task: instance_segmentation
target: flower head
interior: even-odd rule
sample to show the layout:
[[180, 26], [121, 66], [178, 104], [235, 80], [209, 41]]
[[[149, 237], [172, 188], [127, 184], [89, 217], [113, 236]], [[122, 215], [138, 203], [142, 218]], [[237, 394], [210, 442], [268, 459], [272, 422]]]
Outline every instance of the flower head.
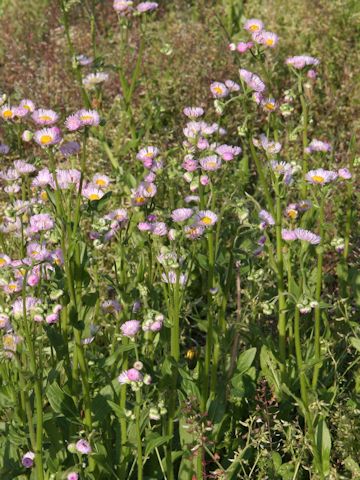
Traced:
[[214, 225], [217, 221], [218, 220], [217, 215], [213, 212], [209, 210], [204, 210], [206, 211], [199, 211], [196, 216], [195, 219], [198, 224], [205, 227], [210, 227]]
[[23, 456], [21, 461], [22, 465], [26, 468], [30, 468], [33, 467], [35, 458], [35, 453], [31, 451], [27, 451]]
[[50, 128], [45, 128], [41, 130], [35, 132], [34, 136], [34, 140], [43, 148], [59, 143], [61, 139], [61, 133], [58, 127], [52, 127]]
[[145, 1], [138, 4], [136, 8], [139, 13], [143, 13], [145, 12], [152, 11], [158, 8], [158, 3], [156, 2]]
[[31, 117], [36, 124], [41, 125], [52, 125], [57, 122], [59, 116], [56, 112], [52, 110], [42, 109], [38, 109], [33, 112]]
[[79, 453], [87, 455], [91, 453], [92, 451], [92, 449], [89, 443], [89, 442], [84, 439], [79, 439], [81, 440], [78, 440], [75, 446], [76, 446], [76, 449]]
[[320, 243], [321, 239], [321, 237], [308, 230], [298, 228], [294, 230], [289, 230], [283, 229], [282, 232], [282, 238], [287, 241], [299, 240], [309, 242], [307, 243], [313, 244], [315, 245]]
[[104, 192], [98, 186], [91, 183], [89, 183], [82, 191], [82, 195], [86, 198], [87, 198], [91, 201], [95, 201], [99, 200], [104, 196]]
[[240, 42], [235, 46], [235, 50], [239, 52], [240, 53], [244, 53], [248, 50], [252, 48], [254, 44], [252, 43], [254, 42]]
[[232, 146], [230, 145], [225, 144], [218, 146], [215, 150], [217, 154], [221, 156], [221, 158], [225, 161], [230, 161], [234, 159], [234, 157], [239, 156], [242, 151], [241, 147], [237, 146]]
[[305, 176], [305, 178], [308, 182], [313, 184], [316, 185], [323, 185], [327, 183], [329, 183], [334, 180], [339, 176], [336, 172], [327, 170], [320, 168], [321, 169], [312, 170], [308, 172]]
[[31, 230], [35, 233], [42, 231], [44, 231], [51, 230], [54, 226], [54, 221], [52, 217], [48, 214], [37, 214], [30, 217], [30, 226]]
[[222, 161], [220, 157], [216, 155], [211, 155], [211, 156], [200, 158], [199, 162], [201, 166], [202, 170], [209, 171], [213, 171], [218, 170], [221, 166]]
[[23, 108], [27, 110], [31, 113], [35, 111], [35, 104], [30, 100], [28, 99], [24, 99], [20, 101], [19, 107]]
[[102, 189], [108, 187], [111, 181], [109, 177], [107, 175], [98, 173], [93, 176], [92, 183]]
[[76, 59], [81, 66], [87, 66], [92, 64], [94, 60], [93, 57], [89, 57], [83, 54], [81, 54], [76, 56]]
[[86, 76], [83, 80], [83, 84], [86, 89], [92, 89], [96, 87], [98, 85], [108, 80], [109, 76], [106, 72], [98, 72], [94, 73], [91, 73]]
[[252, 33], [261, 31], [263, 29], [264, 25], [262, 21], [258, 19], [248, 19], [244, 24], [244, 29]]
[[224, 83], [218, 82], [214, 82], [210, 85], [210, 89], [212, 94], [214, 98], [223, 98], [229, 95], [229, 90]]
[[75, 141], [70, 141], [61, 145], [60, 150], [60, 152], [65, 156], [63, 157], [68, 157], [76, 154], [79, 152], [81, 147], [79, 143]]
[[338, 173], [339, 178], [341, 178], [345, 180], [348, 180], [352, 178], [352, 175], [349, 169], [347, 168], [343, 168], [339, 169], [337, 173]]
[[121, 325], [120, 329], [123, 335], [124, 336], [130, 338], [134, 338], [139, 331], [141, 327], [140, 322], [136, 320], [129, 320]]
[[143, 376], [140, 371], [134, 368], [131, 368], [131, 369], [124, 371], [119, 375], [118, 380], [120, 384], [141, 383], [143, 380]]
[[33, 165], [22, 160], [15, 160], [14, 163], [15, 170], [21, 175], [25, 175], [31, 173], [32, 173], [37, 170], [36, 169]]
[[241, 88], [239, 84], [232, 80], [226, 80], [225, 82], [225, 86], [228, 88], [229, 92], [236, 92], [240, 91]]
[[244, 69], [240, 69], [239, 72], [240, 77], [248, 87], [256, 92], [263, 92], [266, 88], [265, 84], [264, 83], [259, 76], [249, 71]]
[[8, 105], [5, 105], [1, 107], [0, 111], [0, 115], [3, 120], [7, 121], [13, 119], [15, 116], [15, 109]]
[[287, 58], [285, 63], [291, 66], [296, 69], [302, 69], [306, 66], [312, 65], [316, 66], [319, 65], [320, 61], [316, 58], [311, 56], [305, 55], [299, 55], [301, 56], [296, 56]]
[[67, 476], [67, 480], [78, 480], [79, 478], [78, 474], [75, 472], [70, 472]]
[[181, 222], [185, 221], [190, 218], [193, 214], [193, 210], [190, 208], [180, 208], [172, 211], [171, 217], [174, 222]]
[[261, 210], [259, 213], [259, 218], [267, 225], [275, 225], [275, 221], [273, 217], [269, 212], [265, 210]]
[[273, 48], [277, 45], [279, 38], [274, 32], [270, 32], [266, 31], [267, 32], [262, 32], [262, 44], [268, 47]]
[[[272, 141], [267, 138], [265, 134], [261, 134], [260, 137], [260, 144], [263, 149], [269, 154], [275, 154], [279, 152], [281, 150], [282, 146], [279, 142]], [[258, 142], [253, 140], [255, 146], [259, 146]]]
[[97, 111], [95, 110], [87, 110], [83, 109], [79, 111], [78, 110], [77, 115], [81, 123], [81, 126], [98, 126], [100, 122], [100, 117]]
[[310, 143], [306, 150], [308, 152], [306, 153], [317, 152], [330, 152], [332, 148], [330, 144], [328, 142], [324, 142], [316, 139], [313, 139]]
[[185, 107], [183, 111], [184, 115], [191, 119], [195, 119], [202, 116], [204, 113], [204, 112], [203, 108], [199, 107]]

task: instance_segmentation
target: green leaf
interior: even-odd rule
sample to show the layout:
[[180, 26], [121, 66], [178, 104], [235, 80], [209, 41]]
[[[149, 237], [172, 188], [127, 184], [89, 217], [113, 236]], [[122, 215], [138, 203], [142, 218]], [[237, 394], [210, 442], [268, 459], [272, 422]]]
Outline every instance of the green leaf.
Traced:
[[350, 340], [350, 344], [358, 351], [360, 352], [360, 339], [359, 339], [355, 337], [352, 337], [348, 340]]
[[257, 350], [256, 347], [253, 347], [241, 353], [241, 354], [238, 359], [236, 372], [238, 375], [242, 375], [251, 367], [256, 355]]
[[77, 409], [73, 400], [69, 395], [64, 392], [56, 382], [54, 382], [48, 386], [46, 391], [46, 395], [50, 404], [52, 408], [55, 412], [63, 415], [68, 418], [76, 419], [78, 415]]
[[145, 441], [146, 445], [145, 450], [145, 457], [148, 457], [155, 448], [157, 448], [165, 444], [171, 440], [172, 436], [168, 435], [169, 436], [162, 436], [157, 433], [153, 432], [151, 432], [146, 436]]
[[321, 461], [322, 472], [326, 477], [330, 472], [330, 463], [331, 441], [331, 437], [330, 432], [327, 426], [324, 418], [321, 418], [318, 423], [316, 428], [315, 435], [315, 439], [317, 448]]
[[263, 374], [268, 382], [274, 389], [275, 392], [278, 397], [281, 395], [281, 378], [279, 362], [276, 359], [274, 355], [268, 348], [265, 344], [263, 346], [260, 353], [260, 363]]
[[126, 418], [124, 411], [124, 409], [117, 404], [109, 400], [107, 400], [108, 405], [110, 406], [113, 412], [114, 412], [118, 419], [121, 419]]
[[278, 452], [274, 451], [271, 454], [274, 466], [274, 469], [277, 474], [279, 470], [282, 464], [282, 460], [281, 456]]

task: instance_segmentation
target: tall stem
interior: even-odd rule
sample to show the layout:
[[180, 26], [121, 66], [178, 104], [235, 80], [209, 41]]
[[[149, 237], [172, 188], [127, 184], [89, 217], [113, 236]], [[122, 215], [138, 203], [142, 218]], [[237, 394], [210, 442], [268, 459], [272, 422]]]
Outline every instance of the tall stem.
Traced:
[[318, 248], [317, 261], [317, 269], [316, 286], [315, 299], [316, 303], [315, 310], [315, 332], [314, 337], [315, 363], [313, 375], [312, 384], [313, 388], [316, 389], [318, 380], [319, 372], [321, 367], [320, 362], [320, 334], [321, 312], [320, 304], [322, 288], [322, 270], [323, 264], [324, 242], [324, 214], [325, 198], [325, 194], [322, 192], [320, 207], [319, 218], [319, 233], [321, 240]]
[[275, 225], [276, 231], [276, 248], [277, 256], [276, 260], [277, 270], [278, 296], [278, 322], [279, 344], [279, 349], [282, 375], [285, 376], [286, 362], [286, 304], [284, 286], [284, 266], [283, 255], [282, 226], [282, 212], [280, 191], [278, 178], [275, 178], [274, 186], [276, 198], [276, 213]]
[[141, 395], [141, 391], [137, 389], [136, 394], [136, 405], [135, 409], [136, 425], [136, 432], [137, 454], [137, 480], [143, 480], [143, 458], [142, 447], [141, 428], [141, 424], [140, 420], [142, 403]]
[[[211, 302], [212, 298], [211, 289], [213, 288], [214, 278], [215, 250], [214, 252], [214, 232], [210, 231], [208, 234], [208, 269], [207, 292], [208, 303], [207, 314], [207, 330], [205, 352], [204, 374], [203, 383], [202, 405], [201, 403], [202, 411], [205, 411], [208, 397], [209, 380], [213, 345], [213, 327], [214, 329], [213, 313], [211, 310]], [[214, 389], [215, 385], [213, 385]]]
[[[170, 306], [169, 315], [171, 318], [171, 348], [170, 352], [171, 356], [177, 363], [180, 357], [180, 285], [179, 280], [180, 272], [177, 272], [177, 278], [172, 292], [170, 292], [170, 297], [171, 295], [169, 306]], [[174, 433], [174, 420], [176, 408], [178, 371], [176, 366], [174, 366], [172, 374], [172, 386], [169, 398], [167, 428], [167, 435], [172, 437]], [[170, 440], [166, 452], [167, 480], [174, 480], [174, 472], [172, 458], [172, 440]]]
[[[298, 88], [300, 96], [300, 100], [302, 109], [302, 146], [303, 150], [302, 155], [302, 174], [304, 178], [308, 170], [308, 166], [306, 149], [308, 145], [308, 127], [309, 117], [308, 106], [304, 94], [303, 89], [303, 85], [300, 77], [299, 76], [298, 84]], [[306, 182], [303, 182], [302, 187], [302, 193], [305, 197], [307, 189], [307, 185]]]
[[306, 378], [305, 373], [303, 367], [303, 362], [301, 350], [300, 322], [300, 312], [298, 307], [296, 306], [295, 310], [294, 325], [294, 332], [295, 346], [296, 358], [300, 381], [301, 397], [306, 409], [308, 406], [308, 400]]
[[[36, 413], [36, 442], [35, 457], [36, 479], [39, 480], [44, 480], [44, 473], [42, 456], [43, 434], [43, 410], [42, 387], [42, 376], [38, 377], [42, 374], [42, 369], [37, 366], [35, 351], [32, 335], [28, 322], [26, 307], [26, 288], [23, 288], [22, 296], [23, 304], [23, 315], [25, 336], [30, 358], [30, 365], [32, 374], [34, 378], [34, 389]], [[24, 280], [24, 285], [26, 285], [26, 274]]]

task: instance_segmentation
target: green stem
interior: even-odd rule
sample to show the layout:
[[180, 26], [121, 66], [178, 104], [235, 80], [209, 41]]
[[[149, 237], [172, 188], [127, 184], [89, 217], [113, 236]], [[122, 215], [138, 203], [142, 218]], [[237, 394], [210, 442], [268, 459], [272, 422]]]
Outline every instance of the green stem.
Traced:
[[284, 264], [283, 255], [282, 226], [282, 212], [280, 191], [278, 178], [275, 178], [274, 184], [276, 199], [276, 217], [275, 221], [276, 237], [276, 248], [277, 256], [276, 260], [277, 270], [278, 296], [278, 327], [277, 325], [279, 336], [279, 349], [281, 365], [281, 371], [283, 376], [285, 375], [286, 367], [286, 305], [284, 285]]
[[321, 366], [320, 361], [320, 334], [321, 312], [320, 304], [322, 288], [322, 269], [323, 265], [324, 243], [324, 233], [325, 229], [324, 226], [325, 194], [322, 193], [319, 216], [319, 233], [321, 240], [318, 248], [317, 261], [317, 267], [316, 286], [315, 299], [316, 303], [315, 310], [315, 330], [314, 339], [315, 361], [312, 383], [313, 388], [316, 389]]
[[143, 480], [143, 458], [142, 445], [140, 415], [141, 417], [141, 410], [142, 404], [141, 391], [137, 389], [136, 394], [136, 405], [135, 409], [136, 425], [136, 432], [137, 454], [137, 465], [138, 469], [137, 478], [139, 480]]
[[205, 352], [204, 374], [203, 385], [202, 403], [201, 404], [202, 411], [205, 411], [208, 397], [209, 380], [211, 364], [211, 360], [213, 347], [213, 327], [214, 329], [213, 313], [211, 310], [211, 305], [212, 295], [210, 291], [213, 287], [214, 277], [215, 251], [214, 250], [214, 232], [210, 231], [208, 234], [208, 270], [207, 293], [208, 298], [207, 319], [207, 330]]
[[[42, 387], [42, 377], [38, 378], [42, 371], [37, 365], [34, 344], [27, 317], [26, 304], [26, 287], [24, 287], [22, 292], [23, 308], [23, 315], [25, 336], [30, 358], [30, 365], [32, 374], [34, 378], [34, 390], [36, 414], [36, 441], [35, 458], [36, 480], [44, 480], [44, 473], [42, 456], [43, 436], [43, 410]], [[26, 286], [27, 275], [25, 273], [24, 284]]]
[[301, 397], [306, 409], [308, 406], [308, 400], [307, 389], [306, 378], [303, 366], [303, 362], [301, 350], [300, 322], [300, 312], [298, 307], [296, 306], [295, 310], [294, 325], [294, 330], [295, 348], [297, 365], [299, 374], [301, 394]]
[[[300, 100], [302, 109], [302, 146], [303, 150], [302, 155], [302, 174], [304, 178], [308, 170], [308, 165], [306, 149], [308, 145], [308, 130], [309, 114], [308, 107], [303, 91], [303, 87], [301, 79], [301, 76], [299, 76], [298, 83], [298, 88], [300, 96]], [[305, 198], [307, 189], [307, 183], [303, 181], [302, 188], [302, 193]]]

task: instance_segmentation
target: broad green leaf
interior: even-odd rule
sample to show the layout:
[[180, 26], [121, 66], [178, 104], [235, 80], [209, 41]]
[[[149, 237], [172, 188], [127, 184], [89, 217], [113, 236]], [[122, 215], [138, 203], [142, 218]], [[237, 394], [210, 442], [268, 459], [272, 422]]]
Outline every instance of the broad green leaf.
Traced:
[[237, 372], [235, 372], [239, 375], [243, 375], [251, 366], [255, 358], [257, 350], [255, 346], [241, 353], [238, 359], [237, 364]]
[[330, 463], [331, 441], [331, 436], [328, 428], [326, 424], [325, 419], [321, 418], [318, 423], [316, 428], [315, 435], [316, 444], [317, 448], [321, 461], [322, 470], [324, 475], [328, 475], [330, 471]]
[[148, 457], [155, 448], [157, 448], [165, 444], [171, 440], [172, 436], [168, 435], [169, 436], [162, 436], [157, 433], [153, 432], [150, 433], [150, 434], [146, 436], [145, 441], [146, 446], [145, 449], [145, 457]]
[[63, 415], [68, 418], [76, 419], [78, 415], [77, 409], [74, 402], [72, 398], [64, 392], [56, 382], [54, 382], [48, 386], [46, 390], [46, 395], [51, 406], [54, 411]]

